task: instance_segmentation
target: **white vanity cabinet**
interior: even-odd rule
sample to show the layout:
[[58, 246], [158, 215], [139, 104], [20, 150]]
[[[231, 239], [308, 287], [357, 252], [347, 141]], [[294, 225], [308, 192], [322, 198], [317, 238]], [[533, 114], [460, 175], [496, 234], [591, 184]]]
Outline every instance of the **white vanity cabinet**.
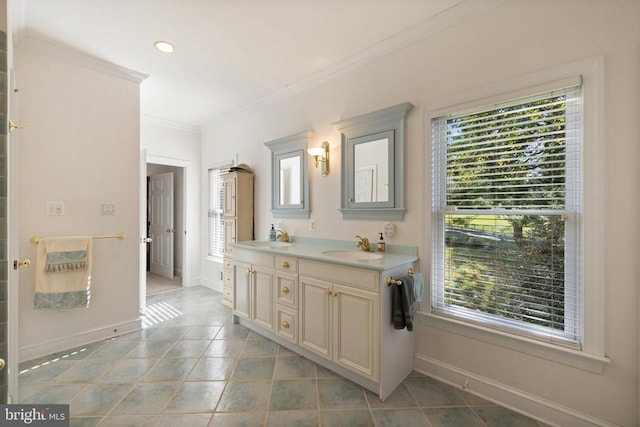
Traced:
[[396, 278], [406, 275], [417, 257], [399, 257], [407, 261], [392, 261], [384, 270], [347, 265], [343, 262], [333, 262], [326, 257], [298, 255], [293, 251], [261, 250], [250, 249], [250, 244], [234, 246], [233, 266], [235, 279], [234, 314], [236, 321], [323, 366], [378, 394], [382, 400], [386, 399], [413, 370], [414, 348], [413, 332], [393, 329], [391, 299], [393, 289], [386, 284], [387, 275]]
[[234, 315], [248, 320], [259, 326], [268, 330], [273, 330], [274, 324], [274, 269], [275, 255], [238, 249], [234, 251], [233, 265], [235, 281], [234, 306]]

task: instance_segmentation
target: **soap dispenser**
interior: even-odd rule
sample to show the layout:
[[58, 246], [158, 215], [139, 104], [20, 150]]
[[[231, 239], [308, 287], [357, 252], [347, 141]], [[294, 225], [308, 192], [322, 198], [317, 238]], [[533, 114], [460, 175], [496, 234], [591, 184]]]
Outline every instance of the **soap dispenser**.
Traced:
[[276, 241], [277, 239], [277, 234], [273, 224], [271, 224], [271, 228], [269, 232], [269, 240], [272, 241]]
[[377, 244], [377, 251], [380, 252], [385, 252], [386, 250], [386, 244], [383, 239], [383, 234], [384, 233], [380, 232], [380, 238], [378, 243]]

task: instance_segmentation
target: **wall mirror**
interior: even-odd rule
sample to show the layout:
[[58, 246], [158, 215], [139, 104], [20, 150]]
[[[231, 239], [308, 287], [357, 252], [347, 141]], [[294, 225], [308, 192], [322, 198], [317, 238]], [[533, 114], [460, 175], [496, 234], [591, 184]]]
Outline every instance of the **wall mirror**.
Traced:
[[275, 218], [309, 218], [309, 193], [307, 147], [312, 132], [304, 132], [264, 143], [271, 151], [272, 166], [271, 177], [272, 205], [271, 212]]
[[342, 133], [342, 142], [341, 211], [344, 219], [368, 219], [403, 220], [405, 211], [404, 182], [404, 123], [406, 115], [412, 108], [412, 104], [406, 103], [334, 123], [332, 125]]

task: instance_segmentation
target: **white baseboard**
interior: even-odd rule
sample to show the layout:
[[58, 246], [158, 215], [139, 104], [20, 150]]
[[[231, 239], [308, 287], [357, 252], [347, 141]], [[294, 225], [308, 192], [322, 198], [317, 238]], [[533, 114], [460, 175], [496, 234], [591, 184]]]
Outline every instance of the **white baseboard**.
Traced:
[[223, 291], [223, 285], [222, 281], [210, 280], [204, 279], [201, 281], [201, 285], [211, 289], [220, 293], [224, 292]]
[[135, 320], [111, 325], [97, 329], [80, 333], [75, 335], [51, 341], [40, 343], [26, 347], [20, 348], [18, 357], [20, 362], [32, 360], [41, 357], [60, 352], [98, 341], [108, 339], [141, 329], [142, 325], [140, 318]]
[[458, 388], [463, 388], [468, 392], [512, 410], [552, 426], [575, 427], [597, 426], [602, 427], [615, 427], [616, 425], [555, 403], [509, 386], [442, 362], [424, 355], [416, 354], [414, 360], [414, 367], [417, 371]]

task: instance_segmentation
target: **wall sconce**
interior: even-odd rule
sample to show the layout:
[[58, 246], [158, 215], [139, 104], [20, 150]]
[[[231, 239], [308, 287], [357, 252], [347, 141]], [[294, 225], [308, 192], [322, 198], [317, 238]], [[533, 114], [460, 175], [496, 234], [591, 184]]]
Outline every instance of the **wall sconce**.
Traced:
[[315, 167], [318, 168], [320, 163], [322, 163], [322, 176], [328, 176], [330, 168], [329, 163], [329, 143], [325, 140], [321, 145], [321, 147], [312, 148], [308, 149], [308, 154], [315, 158]]

